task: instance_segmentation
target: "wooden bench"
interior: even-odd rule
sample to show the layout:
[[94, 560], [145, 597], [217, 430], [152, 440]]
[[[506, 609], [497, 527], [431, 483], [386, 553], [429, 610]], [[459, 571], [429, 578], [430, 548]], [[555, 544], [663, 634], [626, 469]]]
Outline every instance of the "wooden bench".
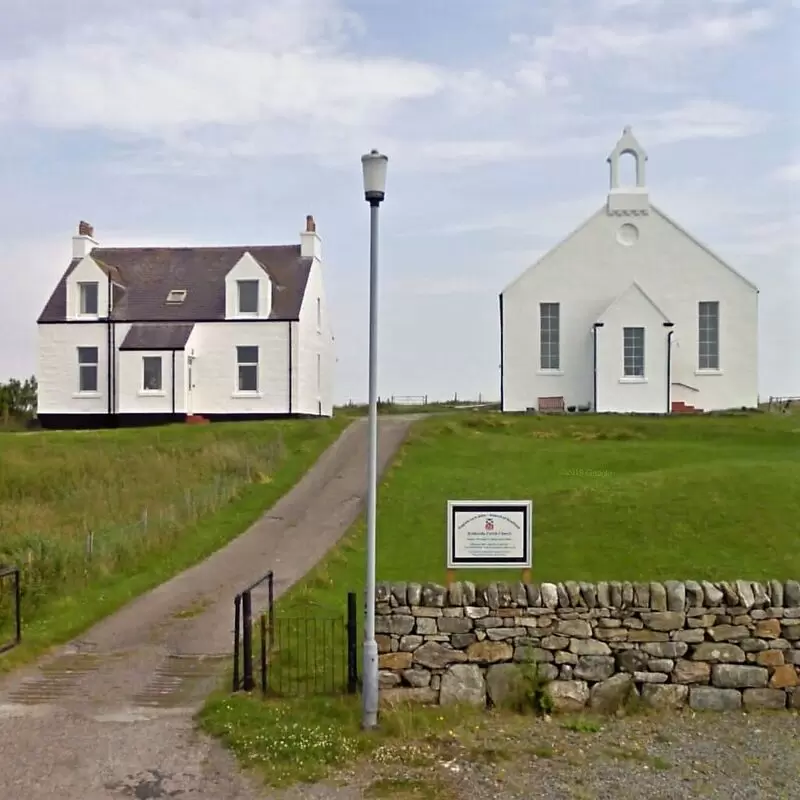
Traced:
[[565, 412], [565, 402], [563, 396], [559, 396], [557, 397], [541, 397], [537, 398], [537, 403], [538, 411], [543, 413], [554, 412]]

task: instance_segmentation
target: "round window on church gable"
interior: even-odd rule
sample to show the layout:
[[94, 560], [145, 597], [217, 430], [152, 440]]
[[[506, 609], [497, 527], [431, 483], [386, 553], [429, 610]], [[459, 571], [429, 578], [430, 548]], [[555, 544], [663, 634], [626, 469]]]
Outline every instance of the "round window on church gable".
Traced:
[[624, 223], [618, 230], [616, 236], [617, 240], [621, 245], [630, 246], [634, 244], [639, 239], [639, 232], [637, 227], [631, 223]]

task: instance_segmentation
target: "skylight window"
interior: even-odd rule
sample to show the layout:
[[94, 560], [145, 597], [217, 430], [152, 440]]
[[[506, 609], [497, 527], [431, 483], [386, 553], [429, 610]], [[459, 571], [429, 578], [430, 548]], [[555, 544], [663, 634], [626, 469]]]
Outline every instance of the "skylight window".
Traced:
[[168, 294], [166, 300], [167, 304], [178, 304], [182, 303], [185, 299], [187, 294], [187, 290], [183, 289], [172, 289]]

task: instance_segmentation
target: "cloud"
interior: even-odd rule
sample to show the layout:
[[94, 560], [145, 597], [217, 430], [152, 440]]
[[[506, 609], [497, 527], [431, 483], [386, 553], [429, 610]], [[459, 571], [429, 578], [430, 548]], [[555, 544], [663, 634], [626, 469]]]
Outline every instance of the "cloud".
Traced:
[[773, 172], [772, 176], [774, 180], [792, 182], [800, 181], [800, 160], [798, 160], [784, 165]]

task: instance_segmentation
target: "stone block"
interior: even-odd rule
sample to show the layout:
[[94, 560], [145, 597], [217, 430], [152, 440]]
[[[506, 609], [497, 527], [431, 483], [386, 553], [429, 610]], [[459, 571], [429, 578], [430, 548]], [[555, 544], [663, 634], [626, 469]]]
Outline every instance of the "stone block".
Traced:
[[567, 648], [570, 642], [568, 638], [561, 636], [551, 635], [543, 638], [541, 644], [542, 648], [553, 650], [559, 650]]
[[672, 681], [677, 684], [706, 684], [710, 681], [711, 671], [711, 667], [708, 663], [701, 661], [679, 660], [676, 663], [672, 673]]
[[702, 711], [727, 711], [740, 709], [742, 705], [742, 695], [738, 690], [701, 686], [692, 686], [689, 692], [689, 705], [693, 710]]
[[721, 642], [738, 640], [750, 637], [750, 633], [747, 627], [740, 625], [718, 625], [708, 629], [708, 634], [711, 639], [716, 642]]
[[722, 688], [762, 688], [767, 686], [768, 678], [768, 670], [762, 667], [736, 664], [715, 664], [712, 668], [712, 684], [717, 687]]
[[590, 698], [590, 692], [587, 682], [580, 680], [555, 680], [548, 684], [547, 691], [553, 703], [554, 712], [572, 712], [584, 709]]
[[556, 624], [556, 634], [577, 638], [590, 638], [592, 635], [592, 628], [589, 622], [582, 620], [559, 620]]
[[430, 705], [436, 703], [438, 698], [438, 692], [432, 688], [409, 688], [403, 687], [380, 691], [380, 700], [381, 704], [389, 707], [394, 707], [399, 705], [412, 704]]
[[669, 641], [669, 634], [666, 632], [659, 632], [646, 629], [641, 630], [630, 630], [628, 634], [628, 641], [635, 643], [660, 642], [664, 642]]
[[673, 580], [664, 581], [664, 585], [667, 595], [667, 609], [671, 612], [684, 612], [686, 605], [686, 588], [684, 582]]
[[450, 641], [454, 648], [459, 649], [464, 649], [478, 640], [475, 633], [461, 633], [459, 634], [452, 634], [450, 637]]
[[670, 673], [673, 671], [675, 663], [673, 659], [667, 658], [654, 658], [649, 661], [647, 666], [650, 671], [657, 672]]
[[520, 704], [525, 702], [524, 695], [527, 688], [525, 679], [518, 666], [513, 664], [494, 664], [487, 669], [485, 680], [488, 697], [494, 707], [508, 707], [517, 708]]
[[670, 611], [665, 611], [661, 612], [642, 613], [642, 619], [646, 627], [658, 631], [670, 631], [682, 629], [685, 624], [686, 616], [684, 612]]
[[667, 683], [669, 676], [668, 674], [659, 672], [636, 672], [632, 674], [634, 679], [637, 683], [648, 684], [662, 684]]
[[400, 684], [401, 680], [400, 676], [393, 671], [379, 670], [378, 674], [379, 684], [379, 689], [391, 689]]
[[650, 607], [657, 611], [667, 611], [668, 609], [666, 588], [662, 583], [656, 582], [650, 582]]
[[610, 656], [596, 656], [588, 655], [579, 657], [578, 662], [574, 669], [574, 673], [575, 677], [583, 680], [598, 681], [604, 680], [611, 676], [614, 672], [614, 657]]
[[633, 678], [630, 674], [620, 673], [598, 683], [591, 688], [589, 705], [593, 711], [603, 714], [614, 714], [624, 708], [635, 691]]
[[581, 639], [574, 638], [570, 640], [569, 651], [578, 655], [609, 655], [611, 651], [608, 645], [601, 641], [593, 639]]
[[677, 641], [696, 644], [703, 642], [705, 639], [705, 632], [702, 628], [695, 629], [687, 629], [675, 631], [671, 634], [672, 641]]
[[482, 606], [478, 607], [474, 606], [466, 606], [464, 612], [466, 617], [475, 620], [490, 616], [489, 615], [490, 611], [488, 607]]
[[486, 706], [486, 684], [482, 673], [478, 664], [455, 664], [447, 669], [441, 679], [439, 698], [440, 705], [446, 705], [461, 704], [479, 706]]
[[784, 651], [776, 650], [766, 650], [756, 654], [755, 661], [758, 665], [766, 667], [778, 667], [784, 665], [785, 661]]
[[437, 620], [432, 618], [420, 617], [415, 620], [415, 632], [419, 635], [423, 635], [427, 636], [434, 635], [438, 632]]
[[526, 646], [518, 646], [514, 649], [513, 658], [514, 662], [534, 662], [541, 663], [554, 661], [554, 651], [546, 650], [542, 648]]
[[415, 617], [408, 615], [402, 615], [392, 614], [394, 615], [376, 617], [375, 624], [375, 633], [398, 635], [399, 636], [411, 633], [414, 627]]
[[423, 637], [418, 635], [408, 635], [406, 636], [402, 636], [399, 641], [399, 649], [403, 651], [412, 651], [423, 645]]
[[379, 655], [379, 669], [386, 670], [402, 670], [410, 668], [412, 660], [412, 652], [394, 652], [386, 654]]
[[788, 696], [786, 692], [781, 689], [759, 688], [749, 688], [744, 690], [742, 694], [743, 706], [747, 709], [786, 709]]
[[455, 617], [453, 618], [443, 617], [437, 620], [438, 631], [445, 633], [456, 634], [469, 632], [472, 628], [473, 623], [470, 619], [462, 617]]
[[800, 685], [800, 680], [796, 668], [792, 665], [783, 665], [775, 668], [769, 681], [769, 686], [774, 689], [784, 689], [793, 688]]
[[410, 686], [417, 688], [423, 688], [429, 686], [431, 679], [431, 673], [424, 669], [419, 669], [418, 668], [405, 670], [402, 674], [403, 680]]
[[464, 652], [448, 648], [437, 642], [428, 642], [424, 644], [413, 653], [413, 662], [429, 669], [442, 669], [451, 664], [466, 661], [467, 657]]
[[647, 670], [648, 658], [646, 654], [636, 649], [632, 649], [616, 654], [616, 661], [617, 669], [622, 672], [634, 673], [634, 672]]
[[712, 663], [744, 663], [745, 659], [744, 651], [738, 646], [733, 644], [705, 642], [696, 646], [691, 656], [692, 660], [701, 661], [706, 661]]
[[487, 664], [511, 660], [514, 652], [512, 646], [505, 642], [494, 642], [488, 641], [477, 642], [469, 646], [466, 651], [466, 657], [469, 661]]
[[641, 699], [646, 706], [662, 711], [667, 710], [676, 710], [681, 708], [686, 705], [689, 693], [689, 687], [685, 685], [667, 684], [643, 684], [641, 691]]
[[645, 643], [641, 649], [649, 655], [659, 658], [678, 658], [682, 657], [687, 653], [689, 646], [686, 642], [675, 642]]

